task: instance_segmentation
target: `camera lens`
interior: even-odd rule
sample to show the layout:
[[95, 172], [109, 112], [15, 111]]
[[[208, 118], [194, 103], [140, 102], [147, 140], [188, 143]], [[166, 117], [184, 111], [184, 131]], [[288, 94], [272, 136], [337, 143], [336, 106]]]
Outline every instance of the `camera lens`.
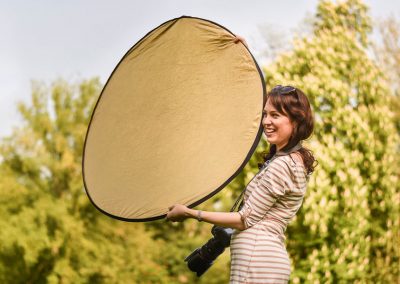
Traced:
[[188, 262], [188, 267], [191, 271], [196, 272], [197, 276], [199, 277], [212, 265], [214, 260], [221, 254], [222, 254], [226, 247], [230, 246], [230, 240], [233, 230], [228, 228], [225, 228], [217, 226], [213, 226], [211, 231], [214, 237], [208, 240], [206, 244], [192, 252], [189, 256], [184, 259]]

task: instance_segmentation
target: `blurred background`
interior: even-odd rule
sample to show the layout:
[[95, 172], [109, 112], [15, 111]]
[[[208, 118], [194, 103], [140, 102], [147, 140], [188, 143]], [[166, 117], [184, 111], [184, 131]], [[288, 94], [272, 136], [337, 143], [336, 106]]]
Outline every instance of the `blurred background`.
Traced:
[[[104, 216], [91, 205], [83, 189], [81, 170], [83, 142], [91, 112], [104, 84], [123, 55], [148, 32], [167, 20], [185, 15], [213, 20], [246, 39], [250, 49], [263, 71], [268, 89], [277, 84], [292, 85], [300, 88], [309, 96], [315, 114], [316, 126], [314, 134], [306, 143], [320, 162], [311, 178], [303, 206], [287, 230], [287, 246], [292, 263], [291, 283], [399, 283], [400, 213], [400, 122], [400, 1], [345, 0], [339, 1], [239, 1], [235, 0], [107, 1], [19, 1], [0, 1], [0, 283], [229, 283], [229, 248], [202, 277], [198, 278], [188, 270], [183, 260], [188, 254], [211, 238], [211, 225], [190, 220], [179, 224], [167, 223], [163, 220], [145, 223], [125, 223]], [[256, 172], [261, 152], [269, 149], [263, 137], [248, 165], [225, 189], [197, 208], [204, 210], [228, 211], [236, 198]]]

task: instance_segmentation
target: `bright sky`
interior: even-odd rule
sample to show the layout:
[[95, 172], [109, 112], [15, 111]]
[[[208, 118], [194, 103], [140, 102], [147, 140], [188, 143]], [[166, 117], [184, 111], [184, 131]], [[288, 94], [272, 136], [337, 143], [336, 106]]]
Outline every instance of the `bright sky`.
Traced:
[[[29, 1], [18, 0], [12, 1], [0, 0], [0, 137], [11, 134], [12, 126], [17, 126], [20, 121], [16, 108], [17, 101], [29, 101], [31, 80], [41, 81], [48, 84], [58, 78], [63, 78], [71, 82], [98, 76], [104, 84], [114, 68], [126, 51], [151, 30], [168, 20], [185, 15], [198, 17], [214, 21], [224, 26], [234, 33], [241, 35], [247, 39], [250, 49], [260, 65], [264, 63], [261, 55], [266, 46], [260, 31], [260, 27], [287, 38], [293, 30], [298, 30], [306, 16], [315, 12], [317, 0], [248, 0], [117, 0], [113, 1], [99, 0], [43, 0]], [[367, 0], [366, 3], [370, 6], [373, 18], [381, 18], [391, 15], [400, 16], [400, 1], [392, 1]]]

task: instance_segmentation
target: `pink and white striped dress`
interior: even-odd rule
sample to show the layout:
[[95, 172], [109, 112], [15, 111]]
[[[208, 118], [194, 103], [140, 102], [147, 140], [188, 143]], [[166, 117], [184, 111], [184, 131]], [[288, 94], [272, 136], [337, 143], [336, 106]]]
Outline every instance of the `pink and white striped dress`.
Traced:
[[289, 257], [285, 245], [285, 237], [284, 233], [288, 224], [294, 217], [301, 206], [306, 190], [307, 182], [306, 171], [302, 163], [293, 159], [288, 155], [275, 158], [248, 183], [244, 197], [244, 204], [239, 212], [244, 222], [246, 230], [241, 231], [235, 230], [232, 236], [230, 248], [231, 254], [230, 284], [245, 283], [287, 283], [290, 277], [291, 269]]

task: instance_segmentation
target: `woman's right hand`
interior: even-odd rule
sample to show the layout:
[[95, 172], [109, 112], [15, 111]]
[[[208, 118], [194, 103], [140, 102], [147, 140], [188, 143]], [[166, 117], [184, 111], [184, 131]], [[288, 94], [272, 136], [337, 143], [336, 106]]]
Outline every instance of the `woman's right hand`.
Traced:
[[167, 214], [166, 218], [168, 221], [177, 222], [181, 222], [188, 218], [189, 218], [188, 211], [187, 213], [188, 209], [185, 205], [178, 204], [176, 204], [174, 205], [169, 207], [169, 210]]

